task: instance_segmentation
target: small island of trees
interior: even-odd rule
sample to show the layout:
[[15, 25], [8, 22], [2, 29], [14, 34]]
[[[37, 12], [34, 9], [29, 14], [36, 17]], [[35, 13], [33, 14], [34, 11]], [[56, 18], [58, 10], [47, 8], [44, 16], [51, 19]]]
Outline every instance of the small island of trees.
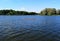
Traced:
[[40, 15], [60, 15], [60, 9], [56, 10], [58, 9], [52, 8], [46, 8], [40, 12]]
[[60, 9], [56, 10], [58, 9], [52, 8], [47, 8], [43, 9], [40, 13], [33, 12], [21, 11], [16, 11], [11, 9], [9, 10], [0, 10], [0, 15], [60, 15]]

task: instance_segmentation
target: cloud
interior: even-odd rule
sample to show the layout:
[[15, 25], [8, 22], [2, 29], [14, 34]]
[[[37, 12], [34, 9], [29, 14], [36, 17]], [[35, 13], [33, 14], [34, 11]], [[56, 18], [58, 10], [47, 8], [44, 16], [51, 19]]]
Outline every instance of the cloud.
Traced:
[[19, 10], [26, 11], [26, 8], [22, 7], [23, 8], [19, 8], [21, 9]]
[[31, 8], [30, 9], [25, 7], [21, 7], [20, 9], [14, 9], [16, 10], [23, 11], [34, 12], [40, 12], [38, 10]]
[[22, 7], [18, 10], [27, 11], [29, 10], [25, 7]]

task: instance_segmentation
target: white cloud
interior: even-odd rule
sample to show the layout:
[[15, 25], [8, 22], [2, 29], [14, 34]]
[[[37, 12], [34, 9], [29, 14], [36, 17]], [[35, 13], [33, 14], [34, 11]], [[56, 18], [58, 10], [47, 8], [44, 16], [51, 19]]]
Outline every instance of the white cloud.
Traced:
[[16, 10], [23, 11], [34, 12], [41, 12], [32, 8], [31, 10], [31, 8], [29, 9], [25, 7], [21, 7], [20, 9], [14, 9]]
[[23, 8], [19, 8], [21, 9], [19, 10], [26, 11], [26, 8], [22, 7]]

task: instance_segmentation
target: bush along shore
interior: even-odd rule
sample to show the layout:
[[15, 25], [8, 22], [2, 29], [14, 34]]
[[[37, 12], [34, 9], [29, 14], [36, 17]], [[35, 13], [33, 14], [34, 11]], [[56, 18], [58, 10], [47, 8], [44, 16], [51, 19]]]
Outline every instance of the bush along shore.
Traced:
[[52, 8], [46, 8], [42, 10], [38, 13], [34, 12], [21, 11], [11, 10], [13, 9], [5, 10], [0, 10], [0, 15], [50, 15], [48, 16], [53, 15], [60, 15], [60, 9], [56, 10], [58, 9]]

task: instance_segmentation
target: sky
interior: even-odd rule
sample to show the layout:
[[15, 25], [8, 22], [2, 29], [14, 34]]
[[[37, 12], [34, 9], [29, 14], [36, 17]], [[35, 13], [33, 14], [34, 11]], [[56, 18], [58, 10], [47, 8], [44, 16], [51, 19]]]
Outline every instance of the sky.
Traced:
[[0, 9], [10, 9], [23, 11], [35, 12], [39, 12], [45, 8], [53, 8], [60, 9], [60, 0], [0, 0]]

